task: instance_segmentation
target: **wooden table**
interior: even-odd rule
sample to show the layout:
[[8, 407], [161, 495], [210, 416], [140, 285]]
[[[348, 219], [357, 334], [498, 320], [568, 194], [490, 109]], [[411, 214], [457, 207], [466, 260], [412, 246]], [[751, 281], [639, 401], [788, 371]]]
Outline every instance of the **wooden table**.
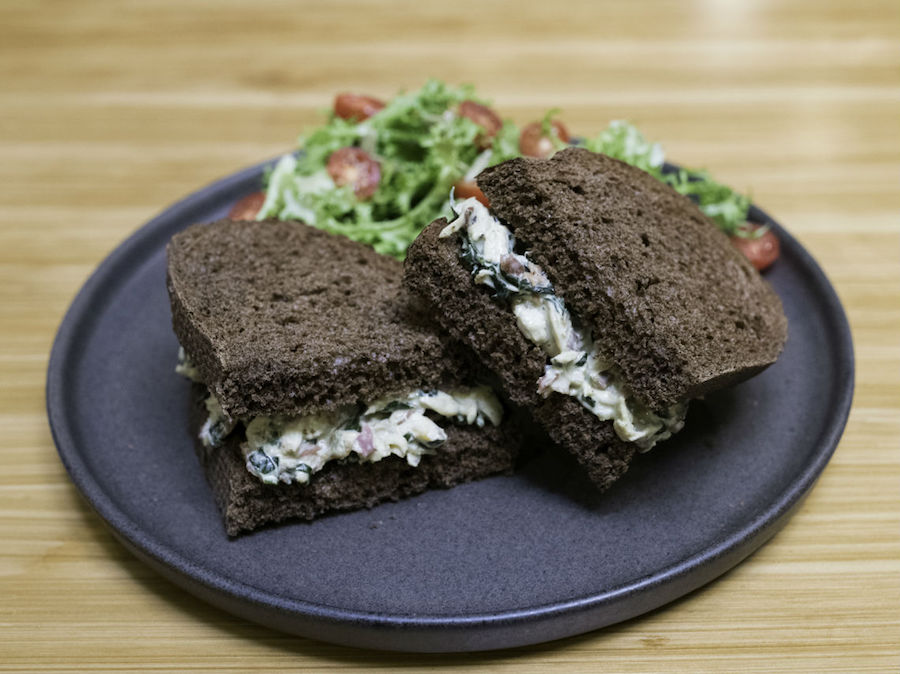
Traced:
[[[7, 0], [0, 7], [0, 412], [2, 416], [0, 492], [0, 671], [189, 671], [418, 669], [434, 666], [523, 672], [564, 671], [897, 671], [900, 666], [900, 72], [900, 9], [895, 1], [801, 2], [702, 1], [533, 3], [518, 9], [491, 2], [179, 2], [172, 0], [120, 3]], [[854, 406], [843, 440], [818, 485], [788, 526], [753, 557], [714, 583], [668, 607], [621, 625], [551, 644], [481, 655], [429, 656], [364, 652], [273, 633], [207, 606], [158, 577], [123, 550], [70, 483], [53, 447], [44, 412], [44, 375], [53, 334], [79, 285], [112, 248], [165, 205], [218, 177], [291, 148], [298, 131], [318, 122], [337, 89], [388, 96], [400, 87], [417, 87], [428, 75], [475, 83], [504, 114], [524, 123], [557, 105], [572, 130], [593, 135], [614, 118], [630, 118], [682, 163], [712, 167], [721, 180], [752, 192], [755, 200], [781, 220], [818, 259], [837, 288], [854, 329], [858, 374]]]

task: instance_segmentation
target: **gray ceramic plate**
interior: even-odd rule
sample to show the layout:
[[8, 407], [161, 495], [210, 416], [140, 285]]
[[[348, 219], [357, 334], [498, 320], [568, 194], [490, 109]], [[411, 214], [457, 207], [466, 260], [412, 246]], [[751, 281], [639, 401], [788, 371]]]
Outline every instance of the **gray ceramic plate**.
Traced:
[[[600, 628], [654, 609], [707, 583], [751, 554], [783, 525], [822, 472], [844, 428], [853, 390], [853, 352], [848, 325], [835, 293], [816, 263], [792, 237], [772, 223], [782, 242], [782, 257], [767, 276], [781, 296], [790, 322], [790, 338], [780, 360], [761, 375], [733, 389], [693, 404], [685, 431], [638, 460], [626, 477], [601, 499], [578, 498], [567, 467], [544, 458], [535, 460], [515, 476], [495, 478], [373, 509], [264, 530], [229, 541], [194, 455], [187, 422], [189, 384], [173, 371], [177, 351], [164, 283], [166, 242], [176, 232], [193, 223], [221, 218], [238, 198], [259, 188], [263, 166], [254, 167], [215, 183], [170, 208], [136, 232], [101, 264], [75, 299], [58, 332], [48, 368], [47, 399], [51, 427], [61, 458], [79, 489], [126, 546], [167, 578], [203, 599], [250, 620], [312, 638], [364, 647], [416, 651], [454, 651], [492, 649], [547, 641]], [[754, 221], [773, 222], [761, 210], [752, 211]]]

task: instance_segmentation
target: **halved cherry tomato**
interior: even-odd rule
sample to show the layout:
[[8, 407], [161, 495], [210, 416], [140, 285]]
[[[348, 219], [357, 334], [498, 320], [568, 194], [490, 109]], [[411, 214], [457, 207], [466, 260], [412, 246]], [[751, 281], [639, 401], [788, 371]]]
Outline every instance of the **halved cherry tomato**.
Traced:
[[234, 204], [228, 214], [228, 218], [234, 220], [255, 220], [258, 213], [264, 203], [266, 195], [264, 191], [258, 191], [250, 194], [244, 197]]
[[[773, 231], [770, 229], [758, 236], [742, 237], [733, 234], [730, 238], [732, 243], [751, 263], [757, 270], [762, 271], [771, 266], [780, 255], [780, 243]], [[762, 227], [748, 223], [753, 232]]]
[[[523, 155], [527, 156], [544, 158], [552, 155], [557, 148], [551, 138], [544, 134], [542, 122], [533, 122], [524, 127], [520, 135], [519, 148]], [[561, 142], [568, 143], [570, 139], [569, 133], [565, 126], [557, 120], [551, 120], [551, 131]]]
[[502, 121], [498, 115], [490, 108], [471, 100], [467, 100], [462, 102], [459, 106], [458, 114], [469, 119], [483, 128], [484, 132], [479, 134], [476, 138], [476, 143], [480, 149], [486, 149], [491, 146], [494, 137], [502, 126]]
[[454, 184], [454, 199], [461, 200], [474, 197], [485, 206], [489, 208], [490, 204], [487, 198], [474, 180], [469, 180], [461, 179]]
[[326, 168], [333, 181], [339, 186], [352, 185], [354, 193], [359, 200], [364, 200], [369, 198], [374, 194], [378, 187], [381, 175], [380, 166], [366, 151], [356, 147], [346, 147], [333, 152], [329, 157]]
[[385, 107], [385, 103], [376, 98], [368, 96], [349, 93], [341, 93], [336, 96], [334, 106], [334, 110], [337, 115], [343, 119], [354, 121], [361, 121], [372, 116]]

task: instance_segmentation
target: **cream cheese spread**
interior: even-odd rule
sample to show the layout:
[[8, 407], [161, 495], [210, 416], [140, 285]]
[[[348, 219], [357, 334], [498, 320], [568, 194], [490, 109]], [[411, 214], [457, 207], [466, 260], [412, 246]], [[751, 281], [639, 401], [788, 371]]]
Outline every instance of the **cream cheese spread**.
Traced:
[[246, 425], [247, 442], [242, 447], [249, 471], [265, 483], [290, 482], [307, 483], [311, 475], [322, 469], [329, 461], [350, 458], [359, 462], [376, 462], [393, 455], [405, 459], [410, 466], [418, 466], [422, 456], [433, 453], [447, 440], [446, 431], [425, 413], [429, 412], [464, 423], [481, 427], [487, 422], [498, 425], [502, 417], [502, 407], [488, 386], [447, 391], [415, 391], [403, 397], [387, 398], [371, 404], [361, 413], [353, 407], [331, 415], [317, 415], [291, 419], [258, 417]]
[[555, 292], [549, 279], [541, 268], [522, 254], [515, 253], [516, 241], [511, 232], [474, 197], [456, 204], [454, 211], [459, 215], [440, 232], [442, 239], [460, 231], [463, 245], [461, 257], [471, 268], [475, 283], [493, 288], [496, 296], [508, 300], [522, 334], [546, 353], [549, 358], [543, 376], [537, 381], [537, 392], [545, 398], [554, 392], [572, 396], [583, 406], [599, 418], [611, 421], [618, 436], [625, 441], [634, 442], [643, 452], [682, 428], [687, 404], [674, 405], [659, 415], [648, 409], [629, 394], [614, 365], [601, 357], [588, 329], [576, 327], [564, 302]]
[[[410, 466], [418, 466], [422, 456], [434, 453], [447, 439], [446, 431], [431, 417], [436, 416], [454, 420], [458, 423], [482, 427], [487, 423], [499, 426], [504, 410], [489, 386], [447, 390], [417, 390], [404, 395], [384, 398], [366, 406], [350, 406], [333, 413], [298, 417], [257, 417], [245, 420], [246, 440], [241, 446], [248, 471], [265, 483], [308, 483], [311, 475], [323, 469], [328, 462], [341, 459], [373, 463], [392, 455], [405, 459]], [[210, 394], [205, 403], [209, 415], [198, 436], [206, 446], [218, 448], [238, 424], [222, 410], [215, 395]], [[181, 348], [176, 372], [198, 382], [198, 372]]]
[[178, 356], [178, 360], [175, 368], [175, 372], [193, 381], [200, 381], [200, 376], [196, 367], [186, 353], [183, 347], [179, 346]]

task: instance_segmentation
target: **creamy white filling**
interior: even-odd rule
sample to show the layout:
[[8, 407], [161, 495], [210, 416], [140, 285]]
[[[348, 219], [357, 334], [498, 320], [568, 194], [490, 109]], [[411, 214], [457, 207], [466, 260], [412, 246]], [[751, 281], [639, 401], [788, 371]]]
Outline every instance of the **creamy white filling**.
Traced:
[[307, 483], [311, 475], [321, 470], [330, 461], [354, 457], [357, 461], [373, 463], [390, 456], [404, 457], [409, 465], [418, 466], [422, 456], [432, 453], [447, 440], [446, 431], [425, 413], [430, 411], [443, 417], [454, 419], [458, 422], [483, 427], [486, 421], [498, 426], [502, 417], [502, 407], [488, 386], [447, 391], [415, 391], [403, 397], [383, 399], [372, 404], [361, 413], [353, 408], [329, 415], [319, 415], [288, 419], [280, 418], [257, 417], [246, 425], [247, 441], [242, 447], [249, 471], [265, 483], [290, 482]]
[[222, 408], [218, 400], [214, 395], [210, 394], [206, 400], [205, 405], [208, 413], [208, 417], [201, 429], [199, 436], [205, 446], [216, 447], [221, 445], [223, 440], [231, 433], [236, 425], [236, 421], [227, 415]]
[[199, 373], [195, 366], [186, 353], [183, 347], [179, 346], [178, 357], [177, 363], [175, 369], [176, 373], [194, 381], [199, 381]]
[[[482, 427], [488, 422], [496, 426], [502, 421], [503, 409], [490, 387], [481, 386], [448, 390], [414, 391], [406, 395], [383, 398], [362, 409], [351, 406], [334, 413], [301, 417], [256, 417], [245, 421], [246, 442], [241, 445], [248, 471], [265, 483], [307, 483], [311, 475], [321, 470], [330, 461], [351, 458], [360, 462], [377, 462], [391, 455], [405, 458], [410, 466], [417, 466], [424, 455], [432, 453], [447, 440], [446, 430], [428, 416], [427, 412], [464, 424]], [[199, 434], [201, 441], [208, 447], [219, 447], [238, 423], [226, 414], [215, 396], [211, 392], [205, 402], [208, 416]], [[180, 348], [176, 372], [195, 381], [200, 381], [198, 370]]]
[[600, 419], [611, 420], [618, 436], [645, 451], [681, 428], [686, 411], [686, 404], [674, 405], [659, 416], [647, 409], [629, 395], [614, 365], [601, 358], [588, 330], [576, 328], [563, 300], [554, 293], [553, 287], [543, 270], [524, 255], [514, 252], [516, 241], [511, 232], [476, 199], [470, 198], [456, 205], [457, 217], [442, 230], [440, 237], [447, 237], [457, 232], [463, 233], [463, 259], [471, 266], [475, 283], [493, 288], [498, 296], [507, 297], [521, 333], [548, 355], [549, 361], [537, 385], [537, 392], [545, 398], [553, 391], [572, 396]]

